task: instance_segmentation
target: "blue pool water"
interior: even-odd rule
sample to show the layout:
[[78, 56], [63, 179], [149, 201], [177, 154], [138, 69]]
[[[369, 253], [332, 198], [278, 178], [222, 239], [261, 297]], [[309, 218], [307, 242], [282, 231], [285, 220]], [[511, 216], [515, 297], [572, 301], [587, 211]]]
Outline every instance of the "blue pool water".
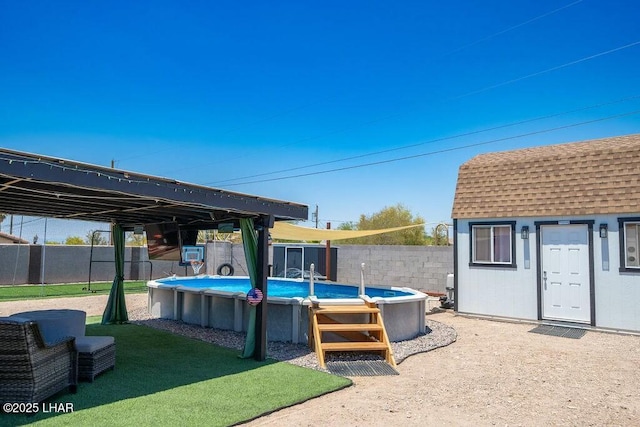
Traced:
[[[174, 286], [183, 286], [200, 289], [209, 289], [230, 292], [241, 292], [246, 293], [251, 289], [250, 278], [208, 277], [198, 277], [194, 278], [168, 278], [156, 280], [157, 283]], [[268, 295], [272, 297], [284, 297], [289, 298], [296, 297], [305, 298], [309, 296], [309, 281], [297, 281], [268, 278]], [[356, 286], [329, 283], [314, 282], [315, 296], [319, 298], [357, 298], [359, 292]], [[365, 293], [370, 297], [381, 297], [386, 298], [390, 297], [411, 296], [411, 293], [390, 289], [365, 287]]]

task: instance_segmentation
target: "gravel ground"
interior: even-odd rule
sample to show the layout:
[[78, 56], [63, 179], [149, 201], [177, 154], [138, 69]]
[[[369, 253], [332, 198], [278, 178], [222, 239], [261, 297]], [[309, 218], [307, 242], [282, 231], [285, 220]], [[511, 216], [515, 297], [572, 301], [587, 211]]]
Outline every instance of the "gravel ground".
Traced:
[[[168, 331], [234, 349], [242, 350], [244, 346], [245, 334], [231, 331], [207, 328], [163, 319], [152, 319], [148, 313], [146, 294], [127, 294], [126, 298], [129, 320], [134, 323]], [[106, 295], [81, 297], [48, 299], [28, 301], [17, 301], [0, 303], [0, 316], [5, 316], [18, 312], [28, 310], [56, 308], [68, 308], [84, 310], [89, 316], [102, 314], [108, 298]], [[454, 329], [442, 323], [427, 320], [427, 329], [425, 334], [412, 340], [392, 343], [395, 361], [399, 363], [411, 355], [427, 351], [450, 344], [456, 340], [456, 333]], [[305, 367], [320, 370], [315, 353], [311, 352], [306, 344], [295, 344], [279, 342], [268, 342], [267, 349], [268, 357]], [[326, 360], [348, 360], [356, 357], [363, 358], [367, 355], [348, 353], [329, 353]]]
[[[176, 333], [222, 346], [235, 349], [242, 350], [244, 346], [245, 334], [226, 330], [213, 329], [162, 319], [149, 319], [144, 316], [134, 318], [135, 315], [130, 315], [130, 319], [136, 323]], [[455, 341], [456, 333], [454, 329], [442, 323], [427, 320], [428, 333], [411, 340], [391, 343], [396, 363], [400, 363], [409, 356], [447, 345]], [[267, 353], [268, 357], [278, 360], [313, 369], [323, 370], [318, 364], [316, 354], [310, 351], [306, 344], [295, 344], [280, 342], [267, 342]], [[334, 360], [349, 360], [355, 358], [379, 358], [352, 353], [329, 353], [326, 360], [330, 362]]]

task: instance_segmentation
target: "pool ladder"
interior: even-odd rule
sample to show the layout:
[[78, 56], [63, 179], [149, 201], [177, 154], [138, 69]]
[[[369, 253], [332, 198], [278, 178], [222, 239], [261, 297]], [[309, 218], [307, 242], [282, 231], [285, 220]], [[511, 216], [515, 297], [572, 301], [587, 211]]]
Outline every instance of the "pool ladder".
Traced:
[[315, 301], [309, 306], [310, 315], [309, 332], [309, 345], [316, 353], [320, 367], [326, 368], [325, 360], [326, 352], [338, 352], [361, 351], [380, 353], [391, 366], [396, 366], [390, 342], [387, 335], [380, 310], [373, 302], [367, 302], [363, 304], [345, 305], [329, 305]]

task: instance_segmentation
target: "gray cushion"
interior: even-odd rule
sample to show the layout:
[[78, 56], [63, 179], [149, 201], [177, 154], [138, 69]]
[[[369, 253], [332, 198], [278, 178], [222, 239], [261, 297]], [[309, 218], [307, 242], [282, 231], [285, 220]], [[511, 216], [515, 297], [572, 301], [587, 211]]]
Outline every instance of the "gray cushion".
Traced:
[[9, 317], [14, 318], [28, 319], [37, 322], [44, 339], [48, 342], [55, 342], [65, 337], [71, 336], [76, 337], [84, 336], [85, 332], [86, 314], [84, 311], [67, 309], [53, 309], [49, 310], [39, 310], [17, 313]]
[[110, 336], [83, 336], [75, 339], [76, 350], [81, 353], [92, 353], [105, 347], [109, 346], [115, 342], [114, 337]]
[[18, 323], [25, 323], [31, 321], [30, 319], [24, 317], [20, 317], [16, 315], [12, 315], [8, 317], [0, 317], [0, 321], [6, 321]]

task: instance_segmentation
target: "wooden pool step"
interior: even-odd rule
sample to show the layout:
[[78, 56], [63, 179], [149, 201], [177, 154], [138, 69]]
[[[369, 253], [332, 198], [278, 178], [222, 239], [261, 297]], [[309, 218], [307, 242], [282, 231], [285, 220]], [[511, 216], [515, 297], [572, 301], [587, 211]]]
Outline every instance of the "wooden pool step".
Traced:
[[325, 352], [328, 351], [387, 351], [387, 346], [385, 343], [376, 341], [367, 341], [365, 342], [337, 342], [323, 343], [322, 347]]
[[322, 332], [346, 332], [350, 331], [357, 332], [378, 331], [382, 331], [383, 329], [382, 325], [377, 324], [363, 323], [352, 324], [340, 323], [318, 323], [318, 329]]
[[[384, 325], [380, 311], [374, 304], [356, 305], [321, 305], [315, 304], [310, 307], [309, 344], [316, 352], [320, 366], [326, 369], [325, 357], [327, 352], [334, 351], [346, 352], [351, 351], [367, 351], [380, 352], [388, 363], [392, 366], [396, 366], [391, 347]], [[331, 342], [326, 342], [325, 332], [337, 335], [345, 341]]]
[[374, 306], [364, 305], [336, 305], [334, 306], [324, 306], [312, 307], [317, 313], [322, 314], [345, 314], [343, 313], [352, 314], [380, 314], [380, 309]]

